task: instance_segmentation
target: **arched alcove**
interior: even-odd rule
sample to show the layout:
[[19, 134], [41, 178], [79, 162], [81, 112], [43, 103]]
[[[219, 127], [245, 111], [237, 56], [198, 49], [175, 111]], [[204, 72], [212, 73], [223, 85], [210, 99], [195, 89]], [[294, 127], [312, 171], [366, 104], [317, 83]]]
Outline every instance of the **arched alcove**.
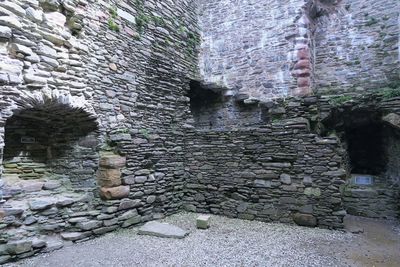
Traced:
[[8, 194], [19, 193], [29, 193], [44, 190], [67, 191], [86, 191], [92, 189], [96, 186], [95, 172], [98, 164], [97, 139], [97, 123], [95, 114], [88, 106], [84, 99], [71, 96], [68, 92], [51, 91], [25, 95], [19, 99], [13, 111], [13, 115], [6, 120], [3, 155], [3, 173], [2, 178]]
[[361, 103], [333, 109], [329, 117], [323, 121], [325, 128], [327, 134], [335, 134], [340, 138], [343, 146], [343, 151], [348, 173], [348, 177], [346, 186], [343, 190], [343, 197], [345, 208], [349, 214], [377, 218], [385, 218], [392, 219], [398, 217], [399, 171], [400, 133], [398, 129], [384, 120], [386, 112], [375, 105], [367, 103]]

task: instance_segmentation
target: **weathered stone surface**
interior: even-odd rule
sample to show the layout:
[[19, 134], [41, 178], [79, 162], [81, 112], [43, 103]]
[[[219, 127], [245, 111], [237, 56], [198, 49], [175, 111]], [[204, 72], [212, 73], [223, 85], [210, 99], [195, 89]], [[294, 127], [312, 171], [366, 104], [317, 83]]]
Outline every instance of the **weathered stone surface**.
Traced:
[[305, 214], [297, 213], [293, 215], [293, 219], [295, 223], [301, 226], [314, 227], [317, 225], [317, 220], [314, 216], [310, 214]]
[[88, 233], [80, 232], [64, 232], [66, 233], [61, 233], [61, 237], [65, 240], [70, 241], [74, 241], [86, 238], [88, 235]]
[[12, 34], [12, 32], [11, 28], [4, 26], [0, 26], [0, 38], [4, 38], [8, 39], [11, 38]]
[[44, 210], [49, 208], [54, 204], [51, 200], [45, 199], [36, 199], [38, 200], [33, 200], [29, 202], [30, 209], [35, 211], [38, 210]]
[[121, 180], [121, 171], [118, 169], [99, 169], [97, 172], [97, 176], [98, 184], [103, 187], [113, 187], [121, 185], [122, 181]]
[[61, 183], [57, 181], [48, 181], [44, 183], [43, 188], [43, 189], [48, 190], [53, 190], [59, 188], [61, 185]]
[[134, 217], [138, 216], [137, 210], [135, 208], [134, 210], [130, 210], [124, 213], [117, 218], [120, 220], [126, 220], [131, 218]]
[[141, 206], [141, 201], [137, 199], [123, 199], [120, 204], [118, 208], [118, 210], [123, 210], [127, 209], [136, 208], [140, 206]]
[[125, 166], [126, 162], [126, 159], [127, 158], [116, 155], [103, 155], [100, 159], [99, 163], [100, 167], [115, 169], [121, 168]]
[[64, 243], [60, 240], [55, 239], [51, 239], [51, 240], [46, 241], [46, 246], [43, 250], [43, 252], [47, 252], [46, 253], [61, 249], [64, 245]]
[[124, 198], [128, 196], [130, 191], [130, 187], [128, 186], [117, 186], [119, 187], [106, 188], [104, 187], [100, 188], [100, 194], [102, 198], [110, 200], [111, 199], [120, 199]]
[[185, 236], [189, 234], [189, 232], [182, 229], [176, 226], [165, 223], [155, 222], [157, 221], [153, 221], [151, 222], [147, 222], [146, 224], [139, 228], [138, 234], [143, 235], [148, 235], [160, 237], [171, 238], [176, 238], [180, 239], [185, 237]]
[[27, 14], [26, 13], [24, 9], [21, 6], [14, 2], [8, 1], [2, 1], [4, 2], [0, 2], [0, 7], [2, 7], [12, 12], [16, 15], [23, 17]]
[[0, 25], [6, 26], [17, 29], [21, 29], [22, 27], [21, 23], [16, 18], [9, 16], [0, 16]]
[[286, 174], [281, 174], [280, 179], [282, 183], [287, 184], [291, 184], [291, 179], [290, 175]]
[[96, 229], [94, 228], [98, 228], [104, 224], [100, 221], [93, 220], [91, 221], [86, 221], [77, 223], [77, 227], [81, 229], [82, 230], [86, 231]]
[[399, 129], [400, 129], [400, 115], [399, 115], [395, 113], [390, 113], [382, 118], [382, 120], [391, 126], [396, 128]]
[[201, 215], [197, 217], [196, 222], [196, 227], [199, 229], [208, 229], [210, 226], [210, 222], [211, 216], [209, 215]]
[[31, 251], [32, 247], [32, 241], [26, 240], [20, 240], [18, 241], [14, 241], [7, 244], [7, 251], [11, 254], [20, 254], [25, 253]]
[[141, 222], [141, 218], [140, 216], [136, 216], [125, 220], [122, 225], [123, 228], [131, 226], [137, 224]]
[[36, 22], [41, 22], [43, 19], [43, 12], [40, 10], [35, 9], [31, 7], [28, 7], [26, 10], [26, 16], [30, 19]]

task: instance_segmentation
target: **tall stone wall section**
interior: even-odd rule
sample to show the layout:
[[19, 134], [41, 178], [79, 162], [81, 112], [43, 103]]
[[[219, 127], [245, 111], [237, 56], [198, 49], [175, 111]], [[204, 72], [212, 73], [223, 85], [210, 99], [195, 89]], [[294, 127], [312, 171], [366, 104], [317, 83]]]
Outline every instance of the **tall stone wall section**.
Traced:
[[316, 58], [315, 63], [315, 72], [316, 88], [322, 93], [339, 93], [343, 91], [352, 91], [366, 89], [379, 89], [393, 83], [399, 84], [400, 72], [399, 33], [400, 35], [399, 17], [400, 3], [396, 0], [377, 1], [369, 0], [342, 0], [337, 11], [316, 20], [315, 45]]
[[[63, 240], [80, 241], [122, 227], [126, 227], [177, 211], [181, 205], [185, 173], [183, 156], [184, 135], [189, 109], [186, 95], [188, 79], [196, 68], [195, 56], [196, 28], [195, 7], [191, 1], [182, 0], [173, 2], [157, 1], [112, 2], [96, 1], [6, 1], [0, 2], [0, 103], [1, 111], [0, 130], [1, 152], [4, 146], [4, 128], [8, 118], [32, 108], [44, 107], [43, 118], [48, 119], [47, 113], [60, 112], [57, 119], [72, 116], [75, 111], [84, 119], [70, 123], [72, 127], [80, 127], [89, 121], [94, 121], [97, 129], [94, 134], [70, 143], [71, 149], [55, 166], [47, 165], [49, 172], [56, 172], [65, 164], [64, 175], [81, 171], [81, 175], [92, 177], [91, 186], [77, 188], [35, 180], [27, 187], [9, 186], [0, 181], [2, 195], [0, 213], [0, 263], [29, 256], [41, 251], [49, 251], [62, 247]], [[77, 155], [85, 155], [86, 148], [96, 151], [95, 157], [84, 159], [81, 166], [75, 165]]]
[[[230, 94], [244, 96], [248, 98], [265, 99], [275, 98], [295, 94], [302, 94], [309, 93], [310, 79], [300, 79], [298, 82], [297, 77], [309, 78], [311, 74], [311, 69], [310, 59], [312, 54], [309, 27], [310, 23], [306, 16], [305, 6], [307, 1], [301, 0], [275, 1], [262, 1], [258, 0], [242, 1], [225, 0], [221, 1], [202, 1], [199, 21], [202, 32], [202, 41], [199, 59], [200, 63], [200, 77], [206, 85], [230, 89]], [[304, 61], [295, 67], [300, 60]]]
[[341, 168], [341, 156], [336, 138], [323, 139], [309, 132], [307, 120], [297, 118], [286, 120], [255, 128], [244, 128], [237, 130], [214, 131], [200, 130], [189, 133], [186, 146], [191, 148], [186, 155], [189, 176], [187, 180], [185, 198], [185, 206], [188, 210], [218, 214], [252, 220], [290, 222], [296, 221], [302, 223], [324, 227], [342, 228], [342, 219], [345, 214], [342, 204], [339, 188], [344, 182], [345, 171]]

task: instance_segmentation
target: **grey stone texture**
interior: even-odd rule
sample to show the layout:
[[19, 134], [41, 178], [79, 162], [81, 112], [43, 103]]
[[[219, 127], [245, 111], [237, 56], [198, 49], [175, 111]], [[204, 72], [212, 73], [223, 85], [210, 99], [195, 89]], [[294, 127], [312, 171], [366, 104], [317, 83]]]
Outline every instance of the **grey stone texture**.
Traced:
[[[363, 196], [356, 192], [343, 201], [340, 189], [346, 184], [346, 155], [339, 138], [322, 136], [324, 120], [333, 114], [332, 109], [346, 109], [334, 105], [329, 95], [308, 96], [313, 88], [327, 95], [331, 87], [340, 92], [350, 84], [360, 86], [367, 83], [367, 76], [373, 77], [371, 84], [382, 84], [398, 75], [398, 46], [393, 37], [399, 32], [395, 22], [396, 1], [384, 1], [383, 6], [370, 5], [371, 1], [343, 1], [344, 13], [336, 6], [326, 14], [319, 4], [312, 6], [310, 1], [260, 1], [193, 1], [189, 0], [167, 1], [148, 0], [144, 1], [12, 1], [0, 2], [0, 247], [0, 263], [62, 248], [65, 242], [80, 242], [122, 227], [129, 227], [184, 210], [211, 213], [251, 220], [296, 222], [296, 214], [301, 214], [309, 224], [327, 228], [341, 228], [346, 206], [358, 207]], [[399, 143], [395, 134], [388, 142], [388, 161], [386, 177], [394, 186], [399, 184]], [[191, 81], [199, 81], [204, 90], [211, 89], [219, 95], [219, 100], [193, 109], [189, 94]], [[399, 113], [399, 101], [394, 94], [388, 99], [371, 95], [382, 114]], [[365, 68], [348, 64], [363, 45], [369, 54], [360, 60]], [[393, 196], [383, 189], [385, 200], [396, 203], [395, 186]], [[374, 17], [383, 14], [379, 21], [361, 18], [366, 11]], [[352, 24], [352, 15], [362, 25]], [[305, 96], [301, 98], [285, 98], [290, 95]], [[344, 19], [348, 28], [339, 28]], [[382, 34], [383, 41], [378, 41], [377, 34]], [[358, 72], [361, 81], [355, 81]], [[346, 45], [337, 44], [344, 39]]]
[[183, 238], [189, 234], [189, 232], [178, 227], [167, 223], [163, 223], [155, 221], [150, 221], [152, 222], [148, 222], [139, 228], [138, 233], [138, 234], [143, 235], [148, 235], [166, 238], [176, 238], [180, 239]]

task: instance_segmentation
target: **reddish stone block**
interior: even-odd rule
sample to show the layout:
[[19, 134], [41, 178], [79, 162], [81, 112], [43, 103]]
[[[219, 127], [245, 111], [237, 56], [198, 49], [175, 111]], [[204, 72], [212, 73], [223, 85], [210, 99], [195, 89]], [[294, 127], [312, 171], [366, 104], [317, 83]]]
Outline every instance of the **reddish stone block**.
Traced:
[[100, 195], [103, 199], [107, 200], [120, 199], [128, 197], [130, 191], [130, 187], [128, 186], [119, 186], [117, 187], [110, 188], [106, 188], [104, 187], [100, 188]]
[[297, 69], [299, 70], [294, 70], [292, 73], [293, 76], [298, 77], [310, 77], [311, 75], [311, 70], [309, 69]]
[[309, 87], [311, 84], [311, 79], [308, 77], [299, 77], [297, 81], [298, 88], [299, 87]]
[[309, 69], [311, 68], [311, 64], [309, 60], [307, 59], [302, 59], [304, 60], [300, 60], [296, 63], [294, 68], [297, 69]]
[[121, 185], [121, 173], [120, 169], [99, 169], [97, 172], [97, 176], [98, 184], [103, 187], [110, 187], [117, 186]]
[[301, 49], [297, 51], [297, 58], [301, 60], [302, 59], [309, 59], [310, 57], [310, 53], [308, 48], [303, 48], [305, 49]]
[[101, 157], [99, 163], [100, 167], [115, 169], [124, 167], [126, 163], [126, 159], [127, 158], [116, 155], [105, 155]]

